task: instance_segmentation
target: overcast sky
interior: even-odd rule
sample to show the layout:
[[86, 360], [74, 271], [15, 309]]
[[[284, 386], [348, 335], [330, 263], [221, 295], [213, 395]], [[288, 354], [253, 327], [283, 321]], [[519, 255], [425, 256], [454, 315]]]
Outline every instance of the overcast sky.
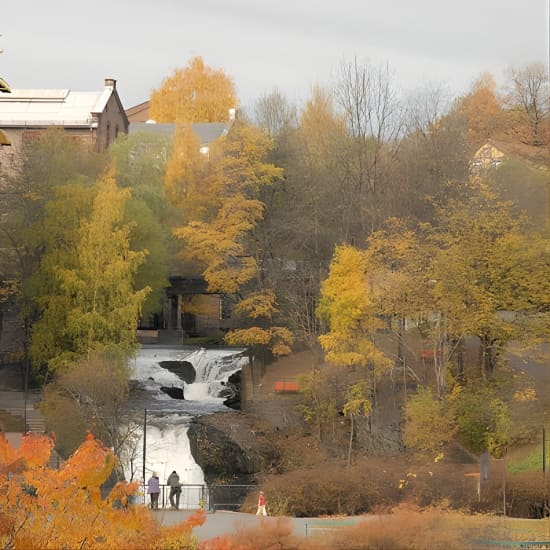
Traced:
[[117, 78], [120, 97], [126, 109], [149, 98], [149, 92], [176, 68], [185, 66], [192, 57], [201, 55], [209, 66], [222, 69], [234, 79], [242, 105], [249, 105], [261, 95], [277, 87], [292, 100], [303, 101], [314, 83], [329, 84], [342, 59], [368, 60], [375, 65], [388, 63], [400, 87], [407, 90], [427, 82], [446, 85], [453, 94], [463, 92], [482, 71], [490, 71], [501, 81], [506, 68], [540, 61], [548, 63], [550, 0], [92, 0], [0, 0], [0, 47], [5, 51], [0, 57], [0, 75], [14, 88], [65, 88], [88, 91], [101, 89], [105, 77]]

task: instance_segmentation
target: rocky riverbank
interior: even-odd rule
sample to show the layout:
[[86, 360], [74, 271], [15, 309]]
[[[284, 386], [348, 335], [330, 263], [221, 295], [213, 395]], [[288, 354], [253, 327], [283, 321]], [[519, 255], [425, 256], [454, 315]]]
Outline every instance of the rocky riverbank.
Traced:
[[235, 483], [252, 484], [256, 482], [256, 477], [259, 473], [268, 471], [278, 458], [277, 448], [268, 436], [267, 432], [259, 429], [255, 419], [242, 412], [233, 411], [225, 413], [217, 413], [196, 418], [191, 423], [188, 430], [191, 452], [196, 462], [203, 470], [207, 483]]

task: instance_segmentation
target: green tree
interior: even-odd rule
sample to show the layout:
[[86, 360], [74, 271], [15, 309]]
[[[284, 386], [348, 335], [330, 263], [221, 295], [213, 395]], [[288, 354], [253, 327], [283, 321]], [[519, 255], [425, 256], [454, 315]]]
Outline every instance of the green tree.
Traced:
[[[92, 151], [89, 147], [67, 136], [63, 130], [58, 128], [50, 128], [40, 134], [37, 139], [24, 144], [18, 158], [18, 171], [11, 175], [3, 177], [0, 195], [0, 216], [2, 220], [0, 227], [0, 272], [5, 280], [10, 282], [10, 289], [14, 286], [18, 289], [18, 307], [29, 340], [32, 326], [38, 315], [34, 298], [34, 285], [30, 283], [47, 248], [48, 231], [45, 227], [46, 206], [54, 197], [59, 187], [71, 183], [92, 184], [105, 166], [105, 157]], [[66, 221], [61, 218], [57, 221], [61, 225]], [[73, 213], [68, 208], [68, 216], [72, 217]]]
[[139, 132], [118, 139], [110, 148], [110, 155], [115, 168], [117, 185], [131, 190], [131, 195], [125, 208], [124, 220], [131, 227], [130, 240], [131, 250], [147, 250], [148, 254], [134, 275], [134, 289], [149, 287], [151, 291], [142, 306], [142, 314], [144, 318], [160, 310], [165, 294], [165, 289], [169, 286], [168, 275], [170, 257], [176, 255], [176, 247], [171, 232], [177, 220], [177, 208], [167, 200], [164, 183], [167, 156], [172, 144], [171, 139], [144, 132]]
[[489, 184], [496, 192], [503, 201], [510, 201], [519, 212], [528, 215], [535, 226], [541, 227], [548, 226], [550, 221], [549, 184], [549, 176], [550, 168], [541, 169], [548, 157], [548, 153], [541, 151], [541, 157], [534, 167], [531, 163], [518, 158], [504, 160], [500, 166], [488, 174]]
[[[36, 288], [41, 289], [36, 297], [41, 315], [33, 330], [31, 352], [37, 365], [47, 365], [54, 369], [70, 360], [83, 356], [91, 357], [94, 353], [110, 347], [129, 352], [135, 347], [135, 329], [141, 306], [148, 293], [148, 288], [133, 290], [133, 276], [147, 253], [131, 251], [129, 241], [130, 227], [124, 224], [124, 209], [130, 194], [129, 190], [119, 190], [112, 175], [105, 174], [94, 189], [79, 186], [61, 189], [57, 198], [48, 205], [45, 227], [54, 227], [58, 222], [60, 214], [66, 216], [61, 229], [48, 235], [50, 245], [35, 276]], [[69, 195], [79, 207], [67, 214], [68, 203], [63, 194]], [[90, 193], [94, 197], [90, 204]]]
[[336, 398], [331, 392], [333, 387], [330, 383], [329, 379], [320, 370], [316, 369], [310, 374], [299, 378], [298, 383], [302, 402], [298, 407], [305, 421], [314, 423], [316, 430], [316, 437], [319, 444], [323, 442], [324, 425], [334, 419], [337, 415], [338, 411]]
[[440, 452], [442, 446], [452, 440], [457, 430], [455, 418], [448, 401], [434, 396], [430, 388], [419, 386], [415, 394], [408, 398], [405, 407], [405, 426], [403, 432], [403, 440], [405, 445], [411, 449], [416, 449], [433, 453]]
[[471, 451], [477, 454], [487, 451], [495, 458], [501, 458], [505, 455], [511, 439], [510, 434], [510, 419], [507, 405], [498, 395], [494, 384], [482, 384], [475, 387], [458, 387], [451, 397], [451, 404], [456, 420], [458, 439]]
[[351, 464], [351, 460], [353, 441], [355, 433], [355, 418], [360, 415], [368, 416], [373, 408], [371, 402], [367, 397], [370, 393], [365, 381], [361, 381], [355, 384], [354, 384], [349, 387], [346, 395], [346, 400], [343, 407], [343, 413], [350, 418], [350, 433], [347, 462], [349, 468]]

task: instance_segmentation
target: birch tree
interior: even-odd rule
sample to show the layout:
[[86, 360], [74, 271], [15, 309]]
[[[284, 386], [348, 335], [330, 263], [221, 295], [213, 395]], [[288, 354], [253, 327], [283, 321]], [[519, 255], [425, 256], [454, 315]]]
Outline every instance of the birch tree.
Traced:
[[197, 56], [190, 60], [183, 69], [175, 69], [171, 76], [165, 78], [160, 87], [151, 92], [150, 101], [150, 118], [159, 123], [177, 123], [182, 124], [212, 122], [223, 122], [229, 120], [229, 109], [236, 108], [237, 100], [234, 85], [230, 77], [220, 69], [215, 69], [206, 65], [201, 57]]
[[[106, 174], [99, 180], [95, 189], [83, 189], [79, 186], [59, 190], [57, 198], [48, 205], [45, 225], [52, 230], [48, 240], [49, 247], [35, 276], [40, 317], [34, 328], [31, 343], [31, 354], [38, 365], [47, 365], [54, 369], [77, 357], [90, 357], [93, 353], [112, 347], [130, 352], [135, 346], [136, 328], [141, 306], [148, 293], [148, 288], [133, 290], [133, 276], [146, 255], [146, 251], [132, 251], [129, 244], [130, 226], [124, 224], [124, 209], [131, 191], [118, 189], [112, 174]], [[79, 205], [67, 216], [66, 195]], [[66, 216], [63, 225], [55, 230], [60, 215]], [[90, 192], [93, 196], [90, 208]]]

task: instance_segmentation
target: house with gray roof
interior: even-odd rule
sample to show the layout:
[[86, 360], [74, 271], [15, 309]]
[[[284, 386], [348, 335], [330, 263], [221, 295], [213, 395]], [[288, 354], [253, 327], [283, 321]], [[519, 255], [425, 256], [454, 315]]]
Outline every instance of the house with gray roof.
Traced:
[[182, 125], [166, 123], [157, 124], [155, 121], [130, 123], [128, 132], [130, 135], [138, 133], [162, 136], [173, 137], [178, 126], [189, 126], [198, 137], [200, 143], [199, 150], [203, 155], [208, 156], [210, 144], [219, 138], [226, 135], [231, 127], [233, 120], [223, 123], [194, 123], [187, 125]]

